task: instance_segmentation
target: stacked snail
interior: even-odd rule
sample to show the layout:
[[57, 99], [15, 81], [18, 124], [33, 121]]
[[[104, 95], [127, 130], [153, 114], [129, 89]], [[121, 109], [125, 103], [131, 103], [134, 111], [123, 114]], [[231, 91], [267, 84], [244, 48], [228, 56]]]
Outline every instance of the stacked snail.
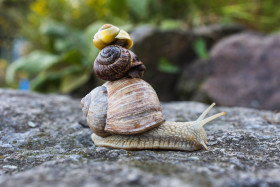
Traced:
[[207, 150], [207, 137], [203, 125], [216, 118], [226, 114], [222, 112], [204, 119], [206, 115], [215, 104], [213, 104], [204, 111], [197, 120], [189, 122], [170, 122], [165, 120], [162, 114], [160, 102], [154, 89], [148, 83], [141, 79], [146, 69], [144, 65], [130, 49], [134, 43], [128, 33], [110, 24], [104, 24], [94, 36], [93, 42], [96, 47], [101, 50], [94, 63], [94, 72], [98, 78], [108, 81], [105, 84], [94, 89], [81, 100], [82, 110], [93, 133], [91, 137], [96, 146], [101, 146], [124, 149], [158, 149], [177, 150], [192, 151], [204, 148]]

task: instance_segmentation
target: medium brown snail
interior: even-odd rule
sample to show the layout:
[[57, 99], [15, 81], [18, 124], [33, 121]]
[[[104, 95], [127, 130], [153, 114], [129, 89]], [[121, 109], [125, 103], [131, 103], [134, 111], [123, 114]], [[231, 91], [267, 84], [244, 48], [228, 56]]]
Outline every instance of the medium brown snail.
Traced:
[[116, 45], [112, 45], [105, 47], [99, 54], [94, 63], [94, 71], [97, 77], [101, 78], [100, 79], [112, 81], [125, 77], [129, 77], [140, 78], [142, 77], [146, 69], [142, 62], [138, 60], [137, 56], [131, 51], [120, 46]]
[[[204, 111], [196, 121], [186, 122], [175, 122], [165, 121], [162, 114], [160, 102], [154, 89], [148, 83], [141, 79], [144, 72], [143, 67], [143, 63], [138, 60], [135, 54], [128, 50], [124, 52], [125, 56], [121, 60], [115, 57], [120, 57], [124, 49], [116, 45], [109, 45], [103, 49], [95, 60], [94, 71], [98, 77], [109, 81], [102, 85], [94, 89], [87, 95], [81, 101], [83, 113], [86, 116], [87, 122], [93, 132], [91, 138], [96, 146], [101, 146], [124, 149], [158, 149], [177, 150], [192, 151], [204, 148], [207, 150], [207, 136], [203, 126], [207, 123], [225, 114], [225, 112], [219, 113], [204, 119], [206, 115], [215, 104], [214, 103]], [[104, 66], [96, 65], [103, 56], [107, 58]], [[128, 63], [123, 61], [128, 61], [129, 68], [124, 65], [120, 65], [120, 63]], [[113, 62], [117, 63], [116, 67], [112, 67]], [[126, 72], [119, 76], [121, 70]], [[105, 69], [108, 64], [109, 70]], [[126, 55], [130, 55], [129, 59]]]

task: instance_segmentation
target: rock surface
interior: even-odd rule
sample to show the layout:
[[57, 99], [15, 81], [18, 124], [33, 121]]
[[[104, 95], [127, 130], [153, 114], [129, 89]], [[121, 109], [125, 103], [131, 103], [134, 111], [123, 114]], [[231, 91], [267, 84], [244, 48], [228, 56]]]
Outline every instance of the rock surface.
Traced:
[[213, 100], [221, 105], [231, 106], [235, 105], [263, 109], [280, 110], [280, 60], [280, 34], [266, 36], [255, 33], [240, 33], [226, 38], [217, 43], [211, 50], [209, 60], [201, 60], [197, 61], [184, 72], [178, 84], [178, 89], [182, 99], [194, 95], [193, 99], [200, 100]]
[[[194, 152], [148, 150], [136, 151], [117, 150], [94, 146], [90, 139], [90, 129], [79, 124], [83, 119], [79, 101], [66, 96], [44, 95], [0, 89], [0, 186], [6, 187], [29, 186], [161, 186], [274, 186], [280, 186], [280, 115], [269, 111], [261, 111], [243, 108], [233, 108], [217, 107], [210, 112], [212, 114], [221, 111], [227, 112], [227, 116], [222, 117], [205, 126], [208, 135], [209, 151], [202, 150]], [[163, 112], [168, 120], [187, 121], [196, 119], [207, 106], [196, 102], [163, 103]]]

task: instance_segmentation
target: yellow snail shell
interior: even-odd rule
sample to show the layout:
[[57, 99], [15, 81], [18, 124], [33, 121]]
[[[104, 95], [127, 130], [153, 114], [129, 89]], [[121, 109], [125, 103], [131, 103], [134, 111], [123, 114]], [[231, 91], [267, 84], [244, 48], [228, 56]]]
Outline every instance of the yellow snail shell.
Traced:
[[127, 49], [129, 49], [133, 46], [133, 42], [130, 36], [126, 31], [122, 30], [117, 27], [110, 24], [104, 24], [94, 36], [93, 40], [93, 44], [99, 49], [101, 50], [105, 47], [109, 45], [115, 44], [123, 47]]

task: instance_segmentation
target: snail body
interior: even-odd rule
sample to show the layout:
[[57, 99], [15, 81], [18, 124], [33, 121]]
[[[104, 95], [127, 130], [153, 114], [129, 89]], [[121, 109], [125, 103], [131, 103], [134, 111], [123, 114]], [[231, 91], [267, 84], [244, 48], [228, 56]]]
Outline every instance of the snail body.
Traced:
[[112, 25], [106, 24], [95, 34], [93, 41], [94, 45], [101, 50], [94, 63], [94, 71], [97, 77], [108, 82], [94, 89], [81, 100], [82, 110], [93, 133], [91, 137], [95, 145], [114, 148], [127, 149], [157, 149], [178, 150], [191, 151], [198, 150], [203, 148], [207, 150], [207, 136], [203, 126], [207, 123], [225, 114], [224, 112], [219, 113], [204, 119], [206, 115], [215, 104], [214, 103], [205, 110], [197, 120], [189, 122], [175, 122], [165, 121], [162, 112], [160, 102], [154, 89], [148, 83], [141, 79], [146, 69], [144, 65], [131, 50], [127, 50], [134, 44], [127, 33]]
[[224, 114], [225, 113], [219, 113], [203, 120], [196, 121], [190, 122], [173, 122], [167, 121], [163, 123], [159, 126], [147, 132], [133, 135], [113, 135], [106, 137], [101, 137], [94, 133], [91, 136], [92, 139], [96, 146], [101, 146], [114, 148], [125, 149], [130, 149], [135, 150], [140, 149], [157, 149], [174, 150], [193, 151], [198, 150], [203, 148], [208, 151], [207, 143], [207, 136], [205, 131], [203, 125], [212, 120]]

